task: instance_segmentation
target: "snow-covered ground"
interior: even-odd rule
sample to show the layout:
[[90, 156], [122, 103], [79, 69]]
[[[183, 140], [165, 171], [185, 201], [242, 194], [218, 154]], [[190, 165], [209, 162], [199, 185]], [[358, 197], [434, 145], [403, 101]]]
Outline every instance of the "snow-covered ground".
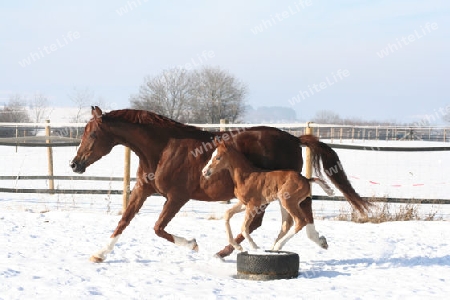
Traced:
[[[300, 256], [300, 275], [297, 279], [270, 281], [251, 281], [236, 279], [236, 252], [223, 262], [212, 256], [226, 244], [222, 214], [231, 205], [190, 201], [166, 228], [169, 232], [188, 238], [196, 238], [200, 248], [200, 252], [193, 252], [167, 242], [154, 234], [153, 228], [164, 201], [161, 197], [150, 197], [127, 229], [104, 264], [94, 264], [88, 261], [90, 255], [102, 247], [120, 219], [121, 196], [93, 195], [48, 195], [0, 193], [0, 299], [46, 299], [50, 298], [143, 299], [163, 298], [170, 299], [270, 299], [276, 297], [280, 299], [446, 299], [450, 292], [450, 207], [443, 205], [422, 205], [419, 211], [425, 215], [436, 210], [441, 221], [417, 221], [365, 224], [337, 221], [333, 218], [342, 210], [350, 210], [346, 202], [318, 201], [313, 202], [317, 230], [328, 238], [329, 250], [323, 250], [307, 239], [304, 230], [286, 244], [284, 250], [297, 252]], [[396, 153], [377, 151], [354, 151], [337, 149], [338, 153], [355, 189], [363, 196], [378, 196], [449, 199], [450, 183], [445, 171], [450, 169], [450, 152]], [[46, 149], [0, 147], [1, 175], [44, 175], [47, 169]], [[262, 226], [252, 236], [261, 247], [270, 248], [279, 231], [280, 223], [279, 206], [275, 204], [269, 207]], [[86, 175], [121, 176], [123, 172], [123, 148], [117, 147], [107, 156], [89, 168]], [[68, 165], [75, 153], [75, 147], [54, 149], [55, 175], [73, 175]], [[122, 188], [121, 182], [57, 181], [55, 185], [62, 188]], [[46, 188], [46, 181], [0, 181], [1, 187]], [[242, 220], [242, 214], [232, 219], [232, 229], [237, 232]], [[132, 157], [132, 171], [136, 169], [137, 160]]]

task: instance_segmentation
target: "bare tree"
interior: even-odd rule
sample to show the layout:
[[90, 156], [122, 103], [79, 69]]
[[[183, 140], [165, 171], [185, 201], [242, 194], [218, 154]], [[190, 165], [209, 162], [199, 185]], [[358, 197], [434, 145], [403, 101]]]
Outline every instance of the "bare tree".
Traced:
[[221, 119], [226, 119], [234, 123], [244, 112], [245, 105], [244, 100], [247, 93], [247, 86], [242, 82], [227, 72], [217, 67], [206, 67], [194, 73], [195, 83], [196, 87], [194, 91], [195, 95], [194, 100], [191, 105], [196, 122], [215, 123], [219, 123]]
[[18, 94], [14, 94], [16, 95], [11, 95], [7, 105], [0, 111], [0, 122], [30, 122], [30, 118], [26, 109], [26, 102], [22, 95]]
[[111, 110], [115, 108], [115, 103], [108, 102], [104, 97], [98, 96], [96, 101], [95, 99], [95, 103], [90, 104], [90, 106], [97, 106], [101, 107], [103, 111], [106, 111]]
[[83, 89], [75, 87], [68, 96], [71, 101], [77, 106], [77, 111], [75, 115], [72, 120], [74, 123], [78, 123], [82, 122], [87, 121], [83, 116], [88, 116], [92, 102], [94, 98], [94, 92], [87, 87]]
[[247, 93], [247, 87], [233, 76], [219, 68], [205, 68], [199, 71], [189, 71], [178, 68], [164, 70], [160, 75], [153, 77], [146, 77], [143, 84], [140, 88], [139, 93], [130, 97], [131, 106], [138, 109], [150, 110], [176, 120], [181, 121], [204, 123], [217, 123], [222, 119], [227, 119], [233, 122], [244, 113], [244, 99]]
[[34, 122], [38, 123], [44, 121], [42, 120], [48, 119], [48, 115], [50, 114], [49, 103], [48, 98], [43, 94], [39, 92], [36, 92], [33, 99], [29, 101], [31, 112], [32, 110], [32, 116], [34, 120]]
[[442, 117], [444, 121], [450, 123], [450, 104], [448, 105], [447, 105], [444, 113]]
[[153, 77], [148, 76], [144, 79], [144, 83], [141, 86], [138, 94], [130, 97], [130, 101], [133, 108], [150, 110], [176, 120], [182, 121], [188, 119], [189, 105], [192, 99], [192, 92], [193, 86], [192, 81], [192, 77], [187, 70], [178, 68], [171, 68], [173, 69], [164, 70], [160, 75]]
[[313, 120], [315, 123], [330, 124], [338, 124], [342, 123], [342, 120], [339, 115], [329, 110], [319, 110], [321, 111], [317, 111]]

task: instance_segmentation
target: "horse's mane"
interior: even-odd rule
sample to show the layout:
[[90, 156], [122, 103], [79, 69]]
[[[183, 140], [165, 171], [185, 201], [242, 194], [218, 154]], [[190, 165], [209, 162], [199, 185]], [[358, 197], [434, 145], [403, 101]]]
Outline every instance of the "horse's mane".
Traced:
[[123, 109], [121, 110], [115, 110], [105, 114], [102, 117], [102, 119], [114, 122], [123, 122], [137, 124], [147, 125], [151, 125], [156, 127], [169, 128], [180, 128], [194, 130], [201, 130], [194, 126], [184, 124], [173, 120], [164, 116], [148, 111], [144, 110], [128, 109]]

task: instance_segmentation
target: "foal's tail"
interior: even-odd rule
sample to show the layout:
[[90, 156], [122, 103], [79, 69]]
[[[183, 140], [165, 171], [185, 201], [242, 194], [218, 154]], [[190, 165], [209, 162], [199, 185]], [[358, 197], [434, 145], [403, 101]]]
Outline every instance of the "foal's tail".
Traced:
[[320, 165], [321, 160], [323, 168], [327, 176], [340, 191], [353, 207], [362, 213], [370, 212], [371, 203], [361, 198], [357, 192], [354, 189], [349, 181], [336, 152], [326, 144], [318, 140], [318, 138], [312, 135], [303, 135], [299, 137], [301, 144], [306, 146], [311, 149], [313, 167], [319, 179], [322, 175]]
[[334, 191], [324, 180], [320, 178], [313, 177], [309, 179], [307, 179], [311, 182], [317, 183], [327, 194], [328, 196], [332, 196], [334, 195]]

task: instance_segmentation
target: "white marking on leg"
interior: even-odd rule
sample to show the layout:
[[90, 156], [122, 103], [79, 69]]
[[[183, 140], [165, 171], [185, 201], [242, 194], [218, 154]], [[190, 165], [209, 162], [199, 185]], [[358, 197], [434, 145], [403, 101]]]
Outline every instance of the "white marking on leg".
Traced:
[[175, 245], [179, 246], [183, 246], [196, 251], [198, 250], [198, 245], [195, 239], [189, 240], [188, 240], [184, 238], [173, 235], [171, 236], [175, 239], [174, 240]]
[[306, 231], [307, 237], [313, 241], [314, 242], [318, 244], [319, 244], [319, 233], [316, 231], [315, 226], [314, 224], [308, 224], [304, 227], [306, 227]]
[[109, 238], [107, 242], [103, 248], [94, 254], [93, 255], [93, 256], [101, 259], [101, 260], [105, 260], [107, 255], [107, 254], [111, 253], [114, 247], [118, 240], [121, 235], [117, 235], [117, 236], [113, 238]]
[[322, 237], [319, 237], [319, 233], [316, 230], [314, 224], [307, 224], [306, 227], [306, 231], [307, 237], [317, 244], [321, 247], [325, 249], [329, 248], [325, 237], [321, 236]]
[[244, 237], [249, 243], [252, 249], [255, 250], [259, 249], [259, 248], [255, 242], [254, 242], [249, 233], [250, 232], [244, 231], [243, 230], [242, 234]]
[[293, 220], [291, 216], [284, 207], [280, 204], [280, 208], [282, 217], [282, 224], [280, 232], [277, 238], [274, 243], [274, 245], [272, 248], [272, 250], [274, 250], [273, 247], [274, 248], [278, 241], [284, 237], [288, 232], [292, 226], [293, 224]]
[[291, 228], [287, 234], [286, 234], [280, 239], [275, 243], [272, 249], [273, 250], [277, 250], [275, 251], [281, 250], [284, 245], [296, 234], [294, 228]]

